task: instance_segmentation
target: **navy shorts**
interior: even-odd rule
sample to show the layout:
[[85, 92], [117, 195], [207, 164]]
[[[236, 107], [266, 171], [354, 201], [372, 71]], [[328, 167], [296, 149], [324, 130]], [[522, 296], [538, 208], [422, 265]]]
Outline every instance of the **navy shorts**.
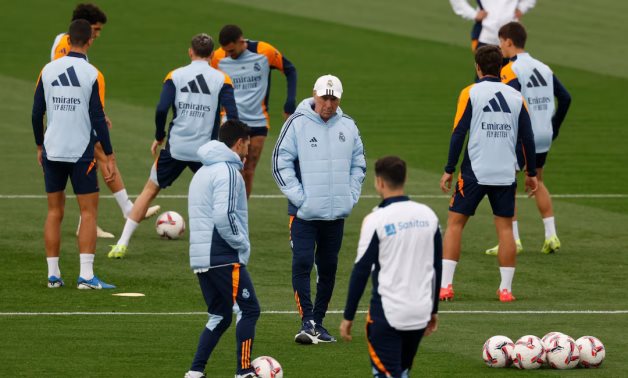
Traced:
[[158, 158], [151, 168], [150, 179], [162, 189], [169, 187], [180, 175], [188, 166], [194, 173], [204, 165], [200, 162], [183, 161], [173, 158], [167, 149], [162, 149]]
[[64, 191], [66, 187], [68, 178], [70, 179], [75, 194], [79, 195], [99, 192], [97, 173], [97, 168], [95, 160], [89, 161], [79, 161], [75, 163], [65, 162], [51, 161], [44, 157], [42, 163], [44, 174], [45, 188], [47, 193], [52, 193]]
[[249, 127], [250, 129], [249, 135], [252, 139], [252, 137], [260, 136], [264, 136], [264, 137], [268, 135], [268, 127]]
[[515, 209], [516, 182], [508, 186], [497, 186], [483, 185], [479, 184], [475, 181], [459, 178], [450, 202], [449, 210], [461, 214], [470, 216], [474, 215], [477, 207], [486, 194], [489, 199], [494, 215], [501, 217], [513, 217]]
[[[535, 154], [536, 168], [543, 168], [546, 162], [547, 156], [549, 151], [548, 152], [540, 153]], [[525, 158], [521, 148], [519, 146], [516, 150], [518, 164], [519, 170], [523, 170], [525, 167]]]
[[368, 346], [373, 372], [373, 376], [377, 378], [396, 377], [407, 376], [403, 374], [411, 369], [413, 361], [424, 333], [425, 329], [400, 331], [392, 327], [385, 318], [381, 304], [371, 303], [367, 320], [367, 325], [366, 329]]

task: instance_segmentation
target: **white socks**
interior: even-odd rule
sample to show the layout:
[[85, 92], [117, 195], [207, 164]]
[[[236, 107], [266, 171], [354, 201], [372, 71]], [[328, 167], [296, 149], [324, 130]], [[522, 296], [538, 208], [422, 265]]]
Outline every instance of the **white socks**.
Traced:
[[91, 253], [80, 253], [80, 277], [86, 280], [91, 280], [94, 276], [93, 270], [93, 266], [95, 255]]
[[122, 234], [117, 244], [119, 245], [121, 244], [125, 246], [128, 246], [130, 239], [137, 228], [139, 224], [131, 219], [127, 218]]
[[555, 220], [556, 219], [552, 216], [553, 217], [544, 218], [543, 221], [545, 228], [545, 239], [549, 239], [551, 237], [556, 235]]
[[513, 233], [515, 241], [516, 241], [520, 239], [518, 228], [518, 223], [517, 221], [513, 221], [512, 223]]
[[130, 212], [133, 207], [133, 203], [130, 200], [127, 193], [126, 189], [123, 189], [115, 193], [113, 193], [113, 196], [117, 202], [119, 206], [122, 211], [124, 218], [127, 218]]
[[515, 271], [515, 267], [500, 267], [501, 282], [500, 285], [499, 290], [507, 289], [508, 291], [512, 292], [512, 282], [514, 275]]
[[48, 277], [54, 276], [60, 279], [61, 275], [59, 267], [59, 257], [47, 257], [48, 271]]
[[442, 259], [442, 273], [441, 288], [446, 288], [452, 284], [457, 262], [452, 260]]

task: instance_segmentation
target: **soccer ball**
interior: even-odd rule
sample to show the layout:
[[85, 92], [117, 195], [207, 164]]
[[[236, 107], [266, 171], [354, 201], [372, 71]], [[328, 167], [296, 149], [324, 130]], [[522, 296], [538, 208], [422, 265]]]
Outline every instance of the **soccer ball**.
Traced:
[[520, 369], [537, 369], [541, 367], [545, 360], [545, 349], [541, 340], [537, 336], [531, 335], [526, 335], [517, 340], [514, 347], [513, 354], [513, 364]]
[[157, 234], [166, 239], [177, 239], [184, 233], [185, 229], [185, 221], [181, 215], [173, 211], [168, 211], [161, 214], [156, 221], [155, 225]]
[[490, 338], [484, 343], [482, 354], [485, 363], [490, 367], [500, 368], [510, 366], [512, 363], [512, 353], [514, 348], [514, 344], [512, 340], [505, 336], [498, 335]]
[[559, 369], [571, 369], [578, 365], [580, 353], [575, 341], [570, 337], [566, 335], [560, 335], [560, 336], [552, 338], [549, 343], [546, 350], [548, 363], [552, 368]]
[[263, 378], [283, 378], [283, 370], [279, 362], [272, 357], [268, 356], [261, 356], [252, 361], [252, 365], [255, 369], [256, 374]]
[[601, 341], [595, 337], [591, 336], [584, 336], [576, 340], [576, 344], [579, 350], [580, 354], [580, 358], [579, 365], [585, 368], [595, 368], [600, 366], [604, 360], [605, 356], [605, 348]]
[[548, 346], [549, 345], [551, 340], [561, 335], [565, 335], [564, 334], [560, 332], [554, 331], [555, 332], [550, 332], [545, 335], [542, 339], [543, 343], [545, 345], [546, 351]]

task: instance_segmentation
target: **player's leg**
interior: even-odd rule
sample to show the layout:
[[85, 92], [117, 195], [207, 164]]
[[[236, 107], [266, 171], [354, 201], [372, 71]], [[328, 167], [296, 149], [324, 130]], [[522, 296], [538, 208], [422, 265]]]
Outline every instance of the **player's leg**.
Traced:
[[391, 377], [400, 378], [404, 369], [402, 367], [402, 340], [401, 335], [398, 331], [391, 327], [384, 315], [381, 305], [376, 305], [372, 304], [367, 315], [367, 321], [366, 332], [368, 349], [372, 367], [373, 377], [378, 378], [387, 378]]
[[447, 225], [443, 242], [442, 279], [441, 284], [441, 288], [439, 296], [440, 300], [453, 300], [454, 295], [453, 286], [453, 281], [455, 270], [461, 254], [461, 243], [463, 230], [470, 216], [474, 215], [476, 209], [484, 194], [483, 187], [474, 182], [466, 181], [460, 176], [450, 202]]
[[332, 221], [325, 221], [319, 222], [319, 228], [316, 241], [317, 247], [316, 249], [315, 260], [317, 275], [317, 289], [314, 307], [314, 318], [319, 342], [335, 342], [336, 338], [331, 335], [323, 326], [323, 321], [334, 290], [336, 274], [338, 263], [338, 257], [342, 242], [344, 230], [344, 218]]
[[260, 314], [260, 309], [252, 281], [245, 266], [234, 264], [232, 272], [232, 293], [235, 293], [234, 302], [235, 302], [234, 309], [237, 315], [236, 334], [236, 350], [237, 368], [236, 375], [241, 376], [255, 371], [251, 364], [251, 358], [254, 341], [256, 324]]
[[316, 221], [306, 221], [295, 217], [291, 217], [290, 228], [290, 240], [293, 257], [292, 260], [292, 281], [295, 299], [302, 322], [302, 327], [295, 337], [296, 342], [304, 344], [318, 343], [314, 326], [313, 315], [313, 307], [311, 299], [310, 276], [314, 264], [315, 244], [317, 234]]
[[116, 244], [112, 246], [112, 248], [108, 254], [108, 258], [121, 258], [125, 257], [128, 245], [132, 236], [142, 220], [145, 219], [143, 215], [149, 207], [151, 203], [160, 191], [159, 186], [149, 179], [141, 193], [136, 200], [131, 211], [128, 216], [120, 238]]
[[[116, 163], [114, 166], [116, 174], [113, 181], [107, 182], [106, 183], [122, 212], [124, 218], [127, 218], [133, 207], [133, 203], [130, 199], [126, 190], [121, 173]], [[107, 162], [107, 158], [100, 143], [96, 143], [94, 151], [98, 166], [102, 174], [107, 168], [106, 164]], [[161, 207], [157, 205], [148, 208], [144, 216], [146, 219], [156, 214]]]
[[493, 210], [495, 225], [499, 243], [498, 258], [501, 280], [498, 293], [501, 302], [509, 302], [515, 299], [512, 293], [512, 281], [514, 276], [516, 263], [516, 246], [512, 228], [512, 219], [515, 209], [516, 182], [509, 186], [493, 186], [488, 193], [490, 203]]
[[256, 168], [262, 153], [268, 129], [265, 127], [256, 127], [251, 129], [251, 135], [249, 149], [242, 173], [245, 182], [247, 198], [251, 196], [254, 176]]
[[44, 157], [42, 161], [42, 166], [44, 173], [45, 189], [47, 193], [48, 205], [48, 209], [44, 229], [44, 239], [47, 263], [48, 267], [48, 288], [57, 288], [64, 285], [59, 267], [59, 263], [61, 232], [61, 224], [64, 216], [65, 200], [65, 189], [69, 175], [71, 174], [71, 163], [65, 163], [50, 161]]
[[421, 330], [404, 331], [400, 332], [402, 340], [402, 344], [401, 361], [402, 372], [401, 377], [406, 378], [409, 376], [409, 372], [412, 367], [414, 359], [425, 331], [425, 329], [419, 329]]
[[127, 248], [132, 236], [142, 220], [146, 218], [144, 216], [151, 203], [161, 190], [170, 186], [180, 175], [188, 165], [186, 162], [179, 161], [171, 157], [170, 152], [164, 149], [160, 151], [160, 155], [152, 167], [149, 178], [146, 183], [141, 193], [136, 200], [131, 211], [128, 216], [120, 238], [117, 243], [113, 245], [108, 255], [109, 258], [121, 258], [125, 257]]
[[224, 266], [226, 267], [214, 268], [206, 272], [197, 274], [197, 276], [203, 297], [207, 306], [207, 310], [209, 318], [200, 336], [198, 346], [189, 372], [185, 377], [201, 377], [210, 356], [223, 334], [228, 328], [232, 321], [232, 310], [233, 300], [229, 291], [231, 287], [231, 266]]
[[560, 249], [561, 245], [557, 235], [554, 216], [553, 207], [549, 191], [544, 183], [544, 167], [548, 153], [541, 153], [536, 155], [538, 188], [535, 194], [536, 203], [544, 224], [545, 232], [545, 240], [541, 252], [546, 253], [553, 253]]
[[77, 284], [79, 289], [111, 289], [116, 287], [100, 280], [94, 273], [93, 265], [95, 256], [97, 232], [96, 232], [98, 201], [99, 203], [99, 193], [97, 171], [93, 162], [75, 162], [71, 178], [75, 195], [76, 194], [81, 216], [81, 225], [78, 237], [78, 247], [80, 255], [80, 272]]

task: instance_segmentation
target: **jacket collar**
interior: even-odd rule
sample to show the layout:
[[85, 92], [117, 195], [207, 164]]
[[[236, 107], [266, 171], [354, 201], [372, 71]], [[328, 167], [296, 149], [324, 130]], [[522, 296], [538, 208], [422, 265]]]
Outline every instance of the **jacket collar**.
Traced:
[[410, 200], [408, 196], [404, 195], [400, 196], [389, 197], [383, 200], [379, 205], [380, 209], [396, 202], [408, 201]]

